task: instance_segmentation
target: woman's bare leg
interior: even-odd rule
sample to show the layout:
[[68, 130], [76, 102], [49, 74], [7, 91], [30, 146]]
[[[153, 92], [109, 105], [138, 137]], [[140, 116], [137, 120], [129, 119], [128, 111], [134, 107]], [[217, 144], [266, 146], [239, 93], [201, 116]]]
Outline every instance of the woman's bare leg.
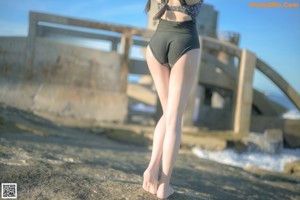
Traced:
[[163, 147], [162, 162], [162, 172], [159, 185], [157, 192], [157, 198], [166, 198], [174, 193], [174, 189], [170, 185], [170, 180], [172, 172], [178, 152], [180, 147], [181, 139], [182, 117], [186, 106], [188, 101], [190, 91], [195, 80], [195, 78], [198, 74], [199, 62], [199, 57], [200, 49], [196, 49], [189, 51], [180, 58], [173, 67], [170, 74], [168, 100], [166, 114], [166, 131], [164, 139]]
[[[166, 121], [165, 114], [163, 114], [157, 124], [154, 132], [153, 143], [152, 153], [150, 162], [147, 168], [144, 173], [143, 189], [153, 194], [156, 194], [158, 186], [158, 177], [162, 151], [163, 142], [166, 129]], [[154, 81], [157, 92], [163, 109], [163, 113], [165, 113], [167, 105], [168, 92], [169, 82], [170, 71], [167, 67], [162, 65], [156, 60], [151, 51], [149, 47], [147, 47], [146, 56], [147, 63], [151, 74]]]

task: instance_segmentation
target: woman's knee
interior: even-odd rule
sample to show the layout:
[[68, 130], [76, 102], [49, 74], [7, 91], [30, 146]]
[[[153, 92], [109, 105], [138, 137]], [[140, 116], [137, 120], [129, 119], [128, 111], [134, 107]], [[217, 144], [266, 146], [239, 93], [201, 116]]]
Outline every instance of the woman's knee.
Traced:
[[163, 113], [160, 118], [160, 120], [161, 120], [165, 121], [166, 119], [166, 115]]
[[170, 129], [175, 131], [180, 130], [182, 121], [182, 114], [177, 112], [167, 112], [165, 116], [166, 123], [167, 129]]

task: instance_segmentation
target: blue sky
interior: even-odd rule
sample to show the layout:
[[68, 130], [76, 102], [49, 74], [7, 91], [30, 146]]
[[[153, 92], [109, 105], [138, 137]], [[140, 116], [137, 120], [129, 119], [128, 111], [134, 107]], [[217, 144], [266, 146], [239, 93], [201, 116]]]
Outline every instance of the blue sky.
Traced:
[[[249, 0], [205, 0], [205, 3], [212, 5], [219, 12], [218, 25], [218, 30], [239, 32], [241, 35], [240, 47], [245, 48], [253, 52], [260, 58], [269, 64], [278, 72], [300, 93], [300, 7], [296, 8], [254, 8], [249, 6], [249, 2], [267, 2], [269, 1]], [[27, 35], [28, 19], [28, 14], [29, 10], [51, 13], [73, 17], [127, 25], [141, 27], [146, 27], [147, 17], [143, 11], [146, 0], [128, 0], [124, 1], [102, 0], [89, 0], [85, 1], [73, 0], [22, 0], [0, 0], [0, 35]], [[254, 83], [255, 87], [263, 91], [277, 91], [275, 87], [264, 77], [259, 73], [255, 73]], [[277, 0], [276, 2], [280, 3], [287, 2], [300, 4], [299, 0], [287, 1]]]

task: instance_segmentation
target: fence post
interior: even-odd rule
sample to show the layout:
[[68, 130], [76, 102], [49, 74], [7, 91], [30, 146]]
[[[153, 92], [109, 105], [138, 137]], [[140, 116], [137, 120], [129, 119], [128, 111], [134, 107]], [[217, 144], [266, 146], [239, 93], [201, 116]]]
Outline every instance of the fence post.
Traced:
[[27, 66], [26, 73], [26, 79], [32, 79], [33, 77], [34, 66], [35, 46], [37, 31], [37, 22], [38, 24], [37, 14], [32, 12], [30, 12], [29, 17], [29, 23], [28, 34], [27, 43], [26, 50], [27, 48], [26, 59], [26, 68]]
[[233, 128], [235, 133], [244, 134], [250, 133], [249, 132], [251, 119], [251, 115], [253, 95], [253, 77], [256, 64], [256, 55], [253, 53], [245, 49], [242, 50], [239, 68], [238, 70], [237, 85], [235, 93], [235, 98]]
[[120, 87], [121, 92], [126, 94], [127, 90], [128, 79], [129, 67], [129, 56], [130, 50], [132, 43], [132, 38], [130, 34], [124, 33], [121, 39], [121, 52], [120, 52], [122, 56], [121, 71], [121, 89]]

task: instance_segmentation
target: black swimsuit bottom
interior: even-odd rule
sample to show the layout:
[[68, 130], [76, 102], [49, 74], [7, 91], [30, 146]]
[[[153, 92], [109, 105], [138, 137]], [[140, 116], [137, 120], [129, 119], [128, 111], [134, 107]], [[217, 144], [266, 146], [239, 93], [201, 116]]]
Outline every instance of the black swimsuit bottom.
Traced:
[[190, 50], [200, 48], [199, 38], [196, 26], [196, 21], [192, 20], [180, 22], [171, 21], [160, 19], [158, 26], [156, 30], [149, 43], [149, 46], [154, 56], [162, 65], [166, 65], [172, 68], [180, 57]]
[[168, 6], [168, 0], [163, 0], [162, 4], [158, 4], [159, 8], [163, 10], [164, 13], [167, 10], [182, 12], [191, 16], [193, 20], [179, 22], [160, 19], [156, 30], [149, 43], [149, 46], [154, 56], [160, 64], [173, 67], [182, 55], [191, 50], [200, 48], [199, 37], [197, 32], [196, 23], [196, 17], [199, 13], [202, 5], [204, 1], [200, 0], [197, 4], [189, 5], [184, 0], [180, 0], [181, 6]]

